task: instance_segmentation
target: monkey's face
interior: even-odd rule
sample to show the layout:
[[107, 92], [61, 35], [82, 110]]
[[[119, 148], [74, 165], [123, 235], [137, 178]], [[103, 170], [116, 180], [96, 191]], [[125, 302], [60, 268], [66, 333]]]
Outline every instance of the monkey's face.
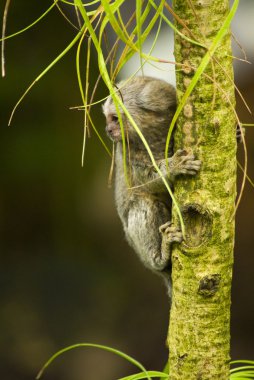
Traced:
[[106, 117], [106, 132], [108, 136], [112, 141], [117, 142], [121, 140], [122, 138], [120, 126], [118, 118], [118, 116], [114, 114], [107, 114]]
[[121, 132], [118, 118], [117, 113], [111, 98], [109, 97], [103, 105], [102, 107], [106, 120], [106, 132], [108, 136], [112, 141], [117, 142], [121, 140]]

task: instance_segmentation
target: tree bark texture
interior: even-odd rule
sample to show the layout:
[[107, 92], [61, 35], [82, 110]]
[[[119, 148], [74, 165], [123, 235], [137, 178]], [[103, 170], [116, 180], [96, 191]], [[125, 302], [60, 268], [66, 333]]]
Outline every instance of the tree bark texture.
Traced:
[[[180, 149], [192, 150], [198, 159], [203, 160], [200, 174], [193, 178], [183, 177], [176, 182], [174, 193], [182, 213], [186, 230], [185, 241], [179, 245], [175, 245], [172, 255], [172, 279], [173, 283], [172, 302], [168, 340], [170, 355], [169, 360], [170, 380], [229, 380], [230, 322], [231, 288], [234, 240], [234, 217], [236, 190], [236, 122], [233, 108], [235, 104], [232, 63], [231, 40], [230, 32], [228, 32], [217, 49], [212, 60], [201, 77], [178, 118], [175, 136], [175, 150]], [[177, 28], [188, 37], [194, 38], [208, 47], [220, 28], [229, 11], [229, 0], [174, 0], [174, 11], [185, 24], [185, 27], [176, 21]], [[190, 43], [175, 34], [175, 61], [186, 66], [177, 66], [177, 98], [181, 98], [207, 49]], [[178, 217], [173, 210], [173, 221], [178, 225]]]

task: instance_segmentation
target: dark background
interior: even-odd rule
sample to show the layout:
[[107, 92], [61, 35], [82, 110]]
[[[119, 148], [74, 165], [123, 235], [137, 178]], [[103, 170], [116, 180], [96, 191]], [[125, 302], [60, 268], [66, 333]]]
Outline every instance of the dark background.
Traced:
[[[57, 10], [53, 10], [47, 17], [31, 30], [6, 42], [6, 78], [0, 80], [0, 164], [1, 170], [0, 185], [0, 247], [1, 251], [0, 280], [1, 307], [0, 312], [0, 378], [11, 380], [33, 379], [44, 362], [60, 348], [77, 342], [89, 342], [105, 344], [120, 349], [141, 361], [149, 369], [162, 369], [167, 359], [166, 340], [169, 307], [166, 292], [161, 281], [142, 266], [125, 241], [120, 223], [115, 211], [112, 190], [106, 186], [111, 160], [94, 134], [87, 144], [84, 168], [80, 167], [83, 134], [82, 123], [84, 113], [68, 109], [81, 103], [75, 71], [75, 48], [34, 87], [17, 110], [11, 126], [7, 126], [9, 116], [13, 107], [23, 92], [34, 79], [74, 37], [74, 31], [63, 19]], [[232, 359], [254, 359], [253, 339], [254, 335], [254, 252], [253, 247], [254, 233], [254, 189], [247, 183], [237, 215], [236, 241], [232, 309]], [[70, 352], [56, 361], [47, 371], [44, 378], [53, 380], [112, 379], [129, 374], [133, 369], [121, 359], [108, 353], [93, 349], [81, 349]], [[12, 2], [9, 12], [7, 34], [20, 29], [37, 18], [50, 2], [22, 2]], [[254, 69], [244, 63], [237, 70], [236, 82], [253, 111]], [[246, 134], [249, 158], [249, 175], [254, 179], [254, 128], [249, 127]], [[242, 122], [254, 123], [253, 119], [238, 101], [238, 111]], [[95, 108], [97, 125], [103, 136], [105, 123], [99, 105]], [[98, 76], [96, 59], [92, 58], [92, 77]], [[105, 88], [101, 87], [100, 96], [107, 94]], [[242, 163], [242, 146], [238, 155]], [[1, 15], [5, 5], [1, 2]], [[244, 4], [253, 8], [250, 1]], [[239, 183], [243, 177], [239, 171]], [[242, 28], [250, 27], [243, 23]]]

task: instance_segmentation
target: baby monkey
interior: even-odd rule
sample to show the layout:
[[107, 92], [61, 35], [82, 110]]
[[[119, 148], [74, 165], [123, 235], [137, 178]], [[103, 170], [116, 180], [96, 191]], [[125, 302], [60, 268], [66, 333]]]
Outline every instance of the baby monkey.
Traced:
[[[164, 183], [152, 164], [146, 149], [137, 133], [122, 110], [120, 108], [124, 129], [124, 134], [127, 150], [127, 164], [130, 169], [129, 188], [124, 174], [123, 165], [123, 151], [121, 130], [115, 106], [110, 96], [102, 107], [106, 118], [106, 133], [116, 145], [115, 158], [115, 198], [117, 210], [123, 225], [127, 240], [147, 267], [164, 276], [167, 282], [170, 292], [171, 255], [172, 244], [181, 242], [183, 238], [181, 230], [172, 224], [171, 219], [172, 202]], [[173, 137], [170, 142], [167, 161], [165, 158], [165, 146], [168, 129], [176, 108], [176, 94], [173, 86], [162, 80], [150, 77], [135, 77], [127, 81], [120, 82], [117, 86], [119, 92], [118, 94], [147, 141], [159, 168], [169, 185], [173, 189], [174, 179], [180, 175], [196, 176], [201, 166], [201, 161], [196, 159], [192, 153], [182, 150], [173, 151]]]

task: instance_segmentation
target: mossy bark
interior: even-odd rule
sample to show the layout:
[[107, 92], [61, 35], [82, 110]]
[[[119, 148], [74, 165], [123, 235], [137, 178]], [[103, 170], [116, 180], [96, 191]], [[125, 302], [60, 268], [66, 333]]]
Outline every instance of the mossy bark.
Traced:
[[[176, 182], [174, 194], [181, 208], [186, 230], [185, 242], [173, 248], [172, 259], [173, 270], [172, 274], [173, 286], [169, 333], [168, 337], [169, 351], [170, 380], [229, 380], [230, 321], [231, 287], [234, 239], [234, 215], [236, 191], [236, 125], [233, 107], [235, 103], [233, 79], [231, 44], [230, 32], [228, 32], [214, 54], [213, 64], [209, 64], [188, 100], [178, 120], [175, 135], [175, 149], [191, 149], [198, 159], [202, 160], [201, 172], [194, 178], [183, 177]], [[199, 41], [205, 45], [209, 46], [229, 12], [229, 0], [174, 0], [174, 10], [188, 29], [177, 23], [177, 27], [186, 35]], [[186, 64], [181, 70], [177, 71], [177, 97], [181, 98], [187, 87], [206, 50], [190, 43], [175, 35], [175, 57], [177, 63]], [[173, 221], [178, 224], [177, 213], [173, 210]]]

